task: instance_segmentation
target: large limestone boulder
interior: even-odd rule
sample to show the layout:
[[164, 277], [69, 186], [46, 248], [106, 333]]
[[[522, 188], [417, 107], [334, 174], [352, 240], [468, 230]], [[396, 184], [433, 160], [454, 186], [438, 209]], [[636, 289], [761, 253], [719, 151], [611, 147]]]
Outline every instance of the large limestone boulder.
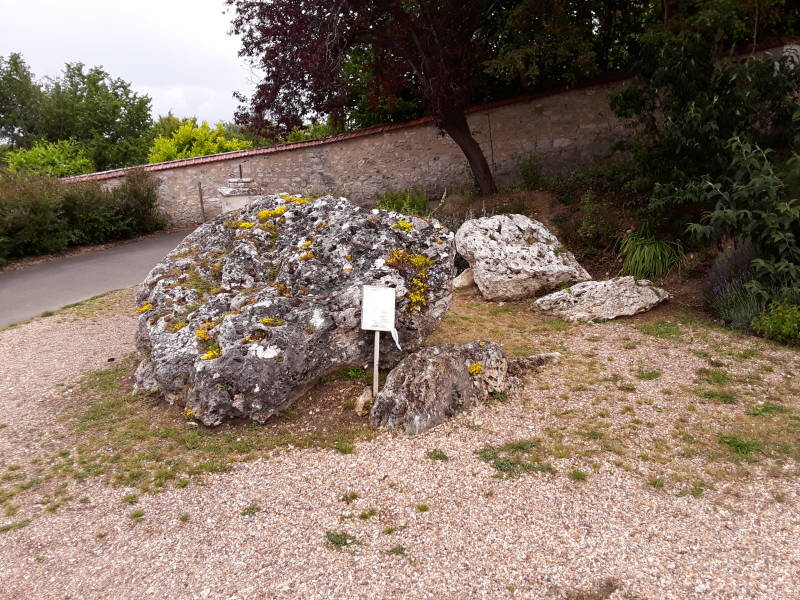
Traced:
[[[454, 253], [452, 233], [435, 221], [357, 207], [344, 198], [323, 197], [313, 201], [297, 197], [268, 196], [247, 205], [240, 211], [223, 215], [199, 227], [149, 273], [136, 294], [141, 313], [136, 344], [142, 358], [135, 375], [138, 388], [163, 395], [168, 401], [186, 405], [186, 414], [212, 427], [230, 418], [246, 417], [261, 422], [287, 406], [322, 376], [346, 365], [361, 364], [372, 355], [374, 333], [360, 330], [361, 286], [366, 284], [396, 287], [396, 322], [403, 351], [415, 351], [440, 323], [450, 302]], [[381, 354], [384, 366], [392, 366], [403, 356], [387, 334], [382, 336]]]
[[636, 280], [631, 275], [608, 280], [582, 282], [560, 291], [541, 297], [532, 304], [534, 309], [571, 322], [598, 320], [609, 320], [621, 316], [629, 316], [649, 310], [670, 297], [668, 292], [655, 286], [648, 280]]
[[558, 354], [540, 355], [514, 361], [508, 361], [498, 344], [483, 340], [463, 345], [449, 344], [424, 348], [407, 357], [390, 372], [384, 386], [375, 399], [370, 412], [371, 423], [376, 426], [401, 428], [410, 434], [420, 433], [487, 399], [492, 393], [505, 393], [519, 383], [515, 375], [558, 358]]
[[474, 272], [474, 279], [482, 295], [488, 300], [514, 300], [536, 296], [565, 284], [589, 280], [590, 276], [574, 257], [543, 224], [520, 214], [505, 214], [468, 220], [459, 229], [455, 237], [457, 251], [468, 261]]

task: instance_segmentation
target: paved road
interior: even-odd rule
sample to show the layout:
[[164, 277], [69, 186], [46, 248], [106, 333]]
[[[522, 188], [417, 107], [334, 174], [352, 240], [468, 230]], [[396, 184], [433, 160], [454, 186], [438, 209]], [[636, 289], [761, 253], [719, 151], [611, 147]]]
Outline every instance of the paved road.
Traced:
[[190, 232], [180, 231], [125, 244], [106, 249], [41, 264], [20, 270], [0, 274], [0, 327], [28, 319], [49, 310], [54, 310], [108, 291], [128, 287], [141, 282], [152, 267], [179, 243]]

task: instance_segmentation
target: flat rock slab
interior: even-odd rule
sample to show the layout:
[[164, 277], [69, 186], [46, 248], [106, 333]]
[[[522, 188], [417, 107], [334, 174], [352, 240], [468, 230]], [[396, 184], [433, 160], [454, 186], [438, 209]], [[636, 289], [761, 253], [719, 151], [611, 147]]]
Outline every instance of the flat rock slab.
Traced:
[[540, 298], [533, 303], [533, 309], [572, 322], [613, 319], [622, 316], [630, 316], [649, 310], [669, 298], [670, 294], [666, 290], [657, 287], [647, 280], [636, 280], [631, 275], [607, 280], [582, 282], [560, 291], [549, 294]]
[[404, 352], [398, 351], [389, 335], [382, 336], [381, 355], [384, 366], [392, 366], [408, 352], [416, 350], [441, 322], [451, 299], [450, 282], [453, 276], [453, 234], [436, 221], [357, 207], [344, 198], [323, 197], [315, 200], [285, 196], [267, 196], [200, 226], [151, 271], [136, 293], [140, 316], [136, 346], [142, 359], [135, 374], [136, 386], [185, 407], [186, 415], [212, 427], [228, 419], [244, 417], [261, 422], [285, 408], [322, 376], [345, 366], [365, 363], [372, 356], [373, 332], [360, 330], [362, 285], [393, 286], [396, 299], [396, 325]]
[[474, 279], [483, 297], [489, 300], [516, 300], [536, 296], [568, 283], [589, 280], [590, 276], [574, 257], [542, 223], [518, 214], [503, 214], [466, 221], [459, 229], [455, 237], [457, 251], [467, 260], [474, 273]]

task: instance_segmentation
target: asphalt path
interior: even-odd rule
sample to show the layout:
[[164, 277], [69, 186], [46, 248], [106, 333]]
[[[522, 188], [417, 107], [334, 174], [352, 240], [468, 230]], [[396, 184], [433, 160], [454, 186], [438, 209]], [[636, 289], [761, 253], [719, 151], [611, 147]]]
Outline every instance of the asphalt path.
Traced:
[[141, 282], [150, 270], [190, 232], [180, 231], [123, 244], [105, 249], [43, 263], [16, 271], [0, 273], [0, 327], [19, 322], [52, 310], [113, 290], [129, 287]]

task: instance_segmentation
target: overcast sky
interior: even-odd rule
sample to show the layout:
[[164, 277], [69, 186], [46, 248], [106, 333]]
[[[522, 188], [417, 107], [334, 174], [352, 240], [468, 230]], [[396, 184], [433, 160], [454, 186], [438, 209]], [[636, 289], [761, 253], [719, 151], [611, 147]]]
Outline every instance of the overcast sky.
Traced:
[[250, 96], [255, 78], [245, 62], [238, 58], [239, 39], [228, 35], [231, 17], [223, 0], [0, 0], [0, 55], [5, 56], [12, 52], [21, 52], [33, 73], [40, 77], [59, 75], [65, 62], [82, 62], [89, 66], [101, 66], [114, 77], [119, 77], [131, 83], [135, 91], [151, 96], [153, 116], [165, 114], [171, 109], [177, 117], [194, 116], [207, 121], [231, 120], [237, 103], [232, 97], [232, 91], [239, 90]]

